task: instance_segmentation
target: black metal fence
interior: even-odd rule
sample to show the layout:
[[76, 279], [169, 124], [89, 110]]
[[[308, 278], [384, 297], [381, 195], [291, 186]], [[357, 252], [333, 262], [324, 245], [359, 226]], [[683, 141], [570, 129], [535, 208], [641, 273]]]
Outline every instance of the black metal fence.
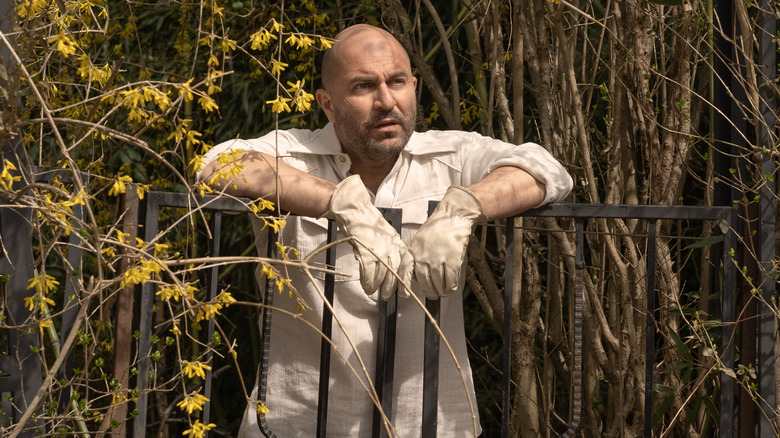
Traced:
[[[734, 368], [734, 349], [731, 344], [735, 314], [735, 292], [736, 272], [728, 251], [737, 244], [733, 230], [737, 222], [734, 209], [723, 207], [682, 207], [562, 204], [548, 206], [528, 212], [523, 216], [573, 218], [575, 225], [576, 271], [574, 285], [574, 335], [575, 350], [573, 368], [574, 396], [579, 397], [582, 349], [582, 276], [586, 269], [584, 254], [585, 249], [584, 230], [586, 220], [601, 218], [640, 219], [648, 222], [647, 247], [647, 291], [655, 291], [655, 269], [656, 225], [659, 220], [721, 221], [726, 225], [722, 248], [722, 311], [723, 327], [721, 352], [724, 366]], [[146, 200], [145, 230], [147, 242], [157, 234], [157, 217], [162, 207], [192, 208], [195, 204], [214, 212], [211, 220], [212, 256], [219, 257], [221, 212], [246, 212], [245, 202], [226, 198], [207, 198], [197, 199], [170, 193], [149, 193]], [[391, 402], [393, 371], [396, 297], [386, 302], [380, 301], [380, 317], [376, 377], [374, 383], [386, 416], [392, 421]], [[134, 428], [136, 437], [144, 437], [146, 421], [149, 355], [152, 321], [153, 285], [146, 284], [142, 295], [141, 314], [140, 363], [138, 385], [142, 393], [137, 402], [138, 414]], [[423, 436], [435, 436], [438, 379], [435, 372], [439, 358], [439, 339], [431, 321], [427, 320], [425, 334], [425, 363], [423, 404]], [[720, 393], [721, 419], [721, 437], [733, 433], [734, 387], [734, 380], [723, 374]], [[504, 336], [502, 419], [502, 436], [508, 436], [511, 382], [510, 362], [511, 336]], [[644, 429], [647, 438], [652, 434], [653, 386], [654, 360], [646, 361]], [[505, 284], [513, 284], [514, 218], [506, 221]], [[326, 436], [328, 371], [321, 373], [317, 436]], [[656, 334], [654, 314], [647, 313], [646, 357], [655, 358]], [[271, 310], [264, 313], [263, 342], [264, 360], [267, 360], [268, 344], [273, 335], [270, 331]], [[384, 210], [385, 217], [399, 230], [402, 220], [398, 210]], [[330, 344], [323, 339], [321, 370], [329, 370]], [[387, 436], [377, 409], [374, 421], [374, 436]], [[334, 287], [333, 274], [326, 274], [325, 296], [332, 301]], [[331, 316], [325, 307], [322, 331], [327, 338], [331, 333]], [[434, 319], [439, 317], [438, 300], [426, 300], [426, 307]], [[575, 410], [566, 437], [578, 428], [580, 413]], [[511, 333], [511, 312], [504, 312], [504, 333]], [[647, 309], [655, 309], [655, 293], [648, 293]], [[505, 307], [512, 305], [511, 288], [505, 288]], [[210, 281], [209, 298], [213, 299], [217, 293], [216, 281]], [[274, 293], [266, 293], [264, 306], [270, 310]], [[331, 220], [328, 232], [330, 241], [335, 241], [335, 226]], [[334, 265], [333, 252], [329, 251], [325, 258], [328, 265]], [[213, 320], [209, 321], [208, 337], [213, 334], [214, 324]], [[216, 279], [216, 266], [209, 275], [212, 280]], [[259, 398], [264, 399], [264, 387], [261, 383]], [[210, 388], [207, 382], [206, 397], [210, 398]], [[273, 254], [273, 244], [269, 248], [269, 255]], [[275, 286], [269, 281], [269, 291]], [[273, 431], [265, 430], [270, 436]]]
[[[570, 428], [562, 436], [572, 436], [580, 422], [582, 361], [583, 277], [586, 273], [585, 252], [586, 248], [585, 227], [587, 221], [602, 218], [637, 219], [647, 222], [647, 280], [646, 291], [655, 291], [657, 222], [666, 220], [717, 221], [725, 225], [721, 249], [722, 331], [720, 353], [724, 366], [733, 370], [735, 363], [733, 340], [736, 305], [736, 269], [729, 251], [736, 246], [736, 210], [725, 207], [644, 206], [563, 204], [548, 206], [525, 213], [526, 217], [564, 218], [573, 222], [575, 247], [575, 271], [572, 276], [574, 321], [572, 325], [575, 350], [572, 359], [572, 415], [568, 422]], [[210, 257], [219, 257], [223, 214], [248, 213], [247, 204], [241, 200], [224, 197], [194, 197], [183, 194], [151, 192], [146, 195], [140, 221], [145, 241], [152, 241], [158, 235], [159, 213], [166, 207], [192, 209], [197, 207], [209, 212]], [[11, 273], [5, 296], [9, 317], [24, 320], [23, 307], [18, 316], [14, 313], [21, 306], [30, 272], [20, 273], [13, 271], [31, 264], [29, 253], [31, 239], [28, 210], [4, 207], [1, 212], [4, 248], [16, 251], [3, 254], [3, 273]], [[147, 436], [149, 398], [154, 376], [150, 371], [154, 321], [154, 285], [148, 281], [142, 287], [138, 319], [138, 366], [135, 385], [138, 392], [130, 434], [137, 438]], [[7, 375], [0, 377], [0, 391], [20, 395], [22, 400], [30, 401], [41, 386], [42, 365], [31, 352], [37, 338], [6, 328], [7, 354], [0, 356], [0, 368]], [[392, 421], [391, 405], [393, 370], [395, 300], [382, 303], [375, 385], [385, 414]], [[436, 436], [437, 368], [439, 349], [438, 335], [428, 320], [425, 333], [425, 361], [423, 408], [423, 436]], [[720, 400], [720, 436], [733, 436], [735, 415], [735, 380], [724, 373], [721, 377]], [[509, 434], [510, 393], [512, 388], [510, 365], [511, 336], [504, 336], [502, 420], [502, 437]], [[644, 434], [649, 438], [652, 434], [654, 360], [646, 360]], [[514, 218], [506, 221], [506, 246], [505, 285], [513, 284], [513, 253], [515, 222]], [[326, 436], [328, 374], [321, 375], [318, 417], [318, 436]], [[646, 358], [656, 357], [656, 332], [654, 312], [646, 312]], [[13, 407], [3, 404], [4, 424], [9, 425], [19, 418], [25, 403], [16, 403]], [[267, 360], [268, 343], [274, 334], [269, 331], [272, 312], [267, 310], [264, 315], [263, 340], [263, 360]], [[217, 266], [208, 269], [208, 297], [213, 300], [217, 295]], [[399, 210], [386, 210], [385, 215], [397, 229], [402, 222]], [[378, 414], [374, 420], [374, 436], [386, 436], [381, 418]], [[322, 371], [329, 368], [329, 344], [323, 340]], [[211, 370], [207, 370], [204, 381], [206, 398], [211, 399]], [[331, 329], [331, 316], [325, 311], [322, 330], [328, 337]], [[426, 306], [432, 316], [438, 318], [438, 301], [427, 301]], [[511, 312], [504, 312], [504, 333], [511, 333]], [[326, 295], [332, 300], [334, 285], [331, 274], [326, 281]], [[647, 309], [656, 309], [655, 292], [647, 294]], [[266, 293], [265, 309], [272, 309], [274, 293]], [[504, 306], [510, 306], [512, 287], [507, 287]], [[209, 339], [214, 334], [214, 320], [210, 318], [207, 329]], [[209, 402], [204, 407], [204, 424], [209, 422]], [[331, 223], [328, 233], [330, 241], [335, 239], [335, 226]], [[63, 324], [62, 339], [68, 336], [70, 328]], [[327, 254], [327, 263], [332, 266], [334, 254]], [[64, 303], [69, 313], [74, 310], [72, 303]], [[68, 373], [68, 362], [63, 362], [62, 372]], [[773, 373], [773, 369], [759, 369], [759, 373]], [[13, 214], [20, 214], [21, 221], [12, 220]], [[258, 398], [263, 399], [262, 387]]]

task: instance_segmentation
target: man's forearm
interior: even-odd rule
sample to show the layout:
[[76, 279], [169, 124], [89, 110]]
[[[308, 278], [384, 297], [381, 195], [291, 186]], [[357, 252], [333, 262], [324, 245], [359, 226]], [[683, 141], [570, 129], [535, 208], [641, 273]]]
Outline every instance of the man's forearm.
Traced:
[[[222, 166], [216, 161], [211, 162], [201, 173], [200, 179], [214, 188], [235, 196], [248, 197], [254, 199], [263, 198], [278, 204], [281, 209], [297, 214], [314, 217], [319, 217], [327, 211], [329, 202], [335, 188], [336, 184], [308, 174], [277, 160], [273, 156], [253, 151], [243, 151], [236, 162]], [[234, 163], [242, 165], [240, 173], [236, 175], [231, 175], [230, 170]], [[218, 173], [220, 177], [214, 178]]]
[[484, 215], [490, 220], [502, 219], [522, 212], [540, 205], [545, 198], [546, 191], [545, 186], [524, 170], [516, 167], [505, 166], [497, 168], [480, 181], [468, 187], [482, 205]]

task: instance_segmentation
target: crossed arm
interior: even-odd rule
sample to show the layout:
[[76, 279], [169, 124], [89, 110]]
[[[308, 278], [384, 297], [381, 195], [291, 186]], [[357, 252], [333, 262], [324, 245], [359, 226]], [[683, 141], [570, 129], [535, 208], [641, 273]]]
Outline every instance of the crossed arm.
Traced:
[[[371, 294], [378, 290], [384, 300], [397, 292], [404, 297], [409, 291], [399, 283], [396, 271], [405, 285], [411, 285], [414, 278], [427, 298], [436, 299], [456, 291], [468, 241], [476, 222], [485, 218], [493, 220], [510, 216], [539, 205], [545, 198], [545, 186], [524, 170], [516, 167], [499, 167], [478, 182], [468, 187], [451, 186], [434, 212], [420, 228], [408, 247], [372, 204], [366, 188], [357, 176], [352, 176], [337, 184], [310, 175], [277, 160], [271, 156], [254, 151], [244, 151], [237, 160], [243, 167], [238, 175], [228, 179], [216, 178], [212, 184], [232, 195], [275, 200], [280, 208], [295, 214], [317, 217], [326, 216], [334, 218], [344, 234], [355, 238], [349, 241], [360, 266], [360, 281], [366, 293]], [[201, 180], [211, 181], [214, 174], [220, 171], [218, 162], [214, 161], [201, 172]]]
[[[239, 175], [227, 180], [223, 179], [217, 181], [214, 188], [236, 196], [246, 196], [254, 199], [263, 198], [278, 202], [281, 208], [292, 213], [318, 218], [327, 212], [336, 184], [308, 174], [277, 160], [269, 155], [254, 151], [244, 151], [239, 157], [238, 162], [244, 166]], [[524, 170], [519, 168], [507, 166], [497, 168], [483, 179], [467, 188], [481, 204], [485, 216], [492, 220], [508, 217], [537, 206], [545, 199], [545, 186]], [[201, 172], [201, 180], [209, 181], [213, 173], [219, 171], [221, 166], [214, 160]]]

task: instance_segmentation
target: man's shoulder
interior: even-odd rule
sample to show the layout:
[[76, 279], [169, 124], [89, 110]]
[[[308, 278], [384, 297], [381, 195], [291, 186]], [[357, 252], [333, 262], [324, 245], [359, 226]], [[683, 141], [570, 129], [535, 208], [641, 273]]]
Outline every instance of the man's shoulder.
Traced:
[[266, 153], [272, 153], [276, 152], [285, 154], [298, 152], [315, 154], [335, 148], [339, 151], [338, 141], [330, 124], [323, 128], [313, 130], [296, 128], [272, 130], [258, 137], [247, 139], [236, 138], [218, 144], [215, 148], [223, 152], [230, 150], [255, 150]]
[[252, 143], [259, 142], [272, 145], [279, 144], [288, 147], [294, 147], [301, 146], [306, 147], [309, 145], [316, 145], [323, 137], [327, 137], [327, 129], [323, 128], [311, 130], [312, 129], [291, 128], [283, 129], [273, 130], [259, 137], [246, 141]]
[[483, 142], [487, 141], [488, 142], [499, 141], [499, 140], [483, 135], [479, 132], [459, 130], [444, 130], [430, 129], [425, 131], [415, 131], [413, 138], [417, 138], [419, 140], [423, 140], [431, 142], [439, 142], [456, 146], [464, 143]]
[[415, 135], [427, 138], [445, 140], [455, 140], [464, 138], [475, 137], [482, 137], [482, 135], [478, 133], [469, 131], [457, 130], [449, 130], [430, 129], [423, 131], [415, 131]]
[[424, 131], [415, 131], [409, 142], [409, 152], [413, 155], [452, 154], [466, 152], [471, 148], [479, 144], [497, 141], [491, 138], [484, 136], [479, 133], [459, 130], [436, 130], [432, 129]]

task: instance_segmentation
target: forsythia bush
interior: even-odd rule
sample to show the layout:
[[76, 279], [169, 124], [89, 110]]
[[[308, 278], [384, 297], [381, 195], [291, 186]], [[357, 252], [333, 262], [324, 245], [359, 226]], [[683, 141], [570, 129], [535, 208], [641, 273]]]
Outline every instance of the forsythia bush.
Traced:
[[[83, 434], [119, 428], [139, 413], [132, 406], [142, 393], [134, 385], [143, 351], [121, 364], [114, 356], [118, 337], [115, 304], [122, 292], [153, 283], [155, 290], [155, 325], [152, 352], [150, 428], [193, 438], [217, 427], [230, 431], [236, 424], [217, 424], [203, 419], [205, 372], [215, 367], [211, 354], [234, 367], [232, 373], [253, 375], [254, 369], [240, 369], [242, 351], [251, 356], [250, 335], [237, 339], [231, 334], [243, 330], [225, 325], [224, 312], [237, 304], [236, 293], [251, 297], [251, 279], [239, 278], [238, 286], [227, 284], [214, 300], [205, 296], [202, 262], [189, 261], [207, 255], [203, 224], [208, 215], [194, 210], [162, 210], [160, 234], [146, 242], [123, 227], [123, 196], [134, 191], [141, 200], [151, 189], [203, 195], [214, 194], [206, 184], [196, 182], [195, 175], [203, 166], [202, 156], [213, 144], [237, 136], [252, 137], [278, 126], [311, 126], [319, 114], [312, 112], [314, 83], [317, 76], [315, 57], [331, 46], [337, 27], [333, 20], [335, 4], [320, 8], [311, 0], [271, 2], [244, 1], [138, 2], [123, 0], [16, 0], [1, 42], [10, 53], [3, 70], [4, 125], [0, 135], [5, 143], [22, 142], [29, 164], [4, 157], [0, 175], [1, 198], [32, 208], [35, 269], [22, 302], [30, 317], [13, 327], [3, 318], [2, 327], [37, 336], [44, 380], [40, 399], [11, 401], [17, 413], [7, 430], [14, 436], [30, 426], [43, 435]], [[267, 226], [277, 229], [285, 224], [269, 200], [247, 203], [248, 214], [264, 215]], [[72, 344], [57, 330], [68, 302], [80, 304]], [[48, 182], [31, 184], [22, 178], [31, 165], [65, 172]], [[258, 259], [263, 273], [284, 289], [285, 279], [272, 260]], [[224, 238], [245, 245], [249, 228], [243, 215], [233, 233]], [[73, 356], [73, 373], [46, 374], [62, 356]], [[82, 267], [70, 266], [66, 260], [74, 242], [82, 252]], [[79, 279], [73, 295], [63, 298], [67, 273]], [[204, 340], [202, 323], [215, 320], [218, 329], [211, 339]], [[240, 170], [235, 164], [214, 178], [226, 178]], [[282, 247], [282, 264], [295, 250]], [[372, 13], [367, 4], [351, 13]], [[240, 412], [232, 412], [228, 422], [240, 421]], [[59, 398], [64, 388], [68, 398], [64, 404]], [[257, 302], [243, 302], [254, 312]], [[258, 410], [267, 409], [259, 400]]]

